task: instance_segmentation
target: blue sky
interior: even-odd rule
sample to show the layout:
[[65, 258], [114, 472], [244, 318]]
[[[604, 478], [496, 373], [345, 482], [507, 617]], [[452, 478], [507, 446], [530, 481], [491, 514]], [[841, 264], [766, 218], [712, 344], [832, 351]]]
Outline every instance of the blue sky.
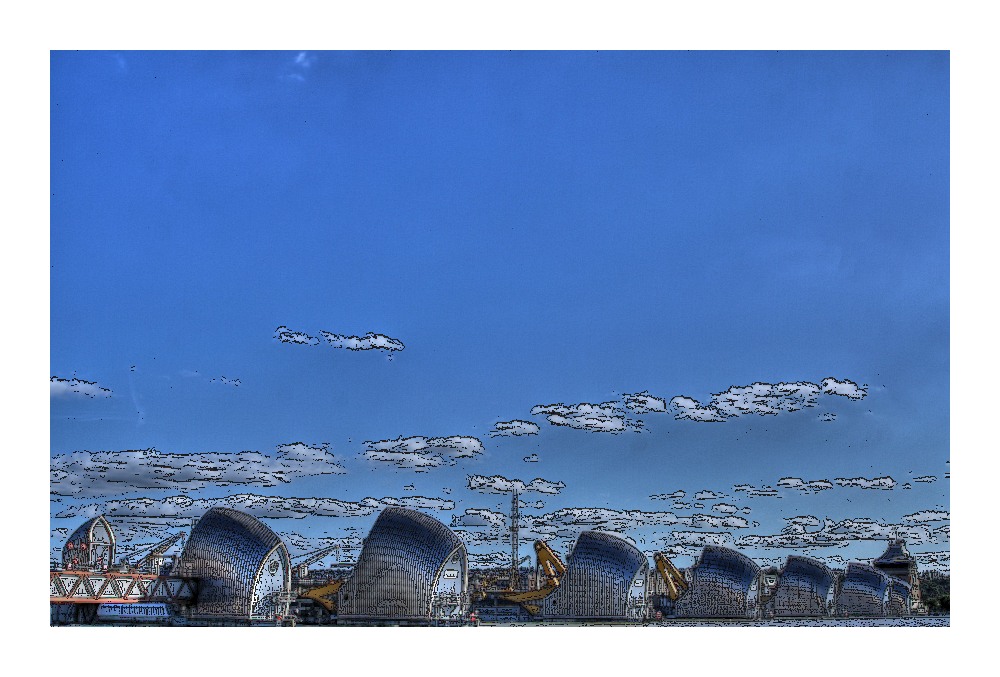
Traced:
[[[415, 505], [462, 531], [477, 559], [496, 562], [506, 551], [500, 517], [510, 499], [471, 488], [477, 476], [547, 482], [524, 494], [525, 538], [546, 537], [560, 550], [584, 527], [617, 529], [648, 551], [665, 548], [686, 566], [701, 542], [726, 542], [765, 564], [802, 551], [835, 563], [878, 555], [889, 532], [907, 536], [923, 567], [949, 567], [949, 60], [947, 52], [567, 52], [293, 53], [53, 52], [51, 62], [51, 360], [52, 546], [92, 513], [107, 512], [135, 544], [155, 537], [221, 500], [256, 513], [288, 540], [293, 551], [365, 533], [383, 504]], [[496, 423], [516, 421], [510, 428], [534, 434], [500, 435]]]

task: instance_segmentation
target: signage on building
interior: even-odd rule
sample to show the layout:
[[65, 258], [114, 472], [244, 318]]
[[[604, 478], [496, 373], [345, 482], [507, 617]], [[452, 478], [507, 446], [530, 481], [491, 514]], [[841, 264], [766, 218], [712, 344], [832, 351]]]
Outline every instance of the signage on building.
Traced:
[[110, 620], [123, 619], [166, 619], [170, 617], [170, 611], [165, 603], [139, 603], [127, 604], [105, 603], [98, 605], [97, 614], [98, 618]]

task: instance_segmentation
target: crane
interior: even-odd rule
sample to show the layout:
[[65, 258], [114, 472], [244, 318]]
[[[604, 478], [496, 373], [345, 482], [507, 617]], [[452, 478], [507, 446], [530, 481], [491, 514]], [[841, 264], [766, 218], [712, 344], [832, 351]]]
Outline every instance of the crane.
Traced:
[[542, 540], [535, 540], [534, 545], [538, 570], [544, 574], [546, 583], [535, 590], [520, 592], [514, 591], [501, 593], [502, 600], [519, 604], [526, 610], [533, 615], [541, 611], [538, 603], [558, 588], [561, 579], [567, 569], [559, 556]]
[[299, 578], [305, 578], [309, 572], [309, 566], [319, 561], [336, 550], [338, 561], [340, 558], [340, 552], [341, 546], [339, 543], [334, 545], [321, 548], [298, 556], [307, 558], [295, 565], [296, 566]]
[[176, 543], [186, 537], [186, 532], [181, 532], [171, 535], [157, 543], [140, 549], [135, 551], [122, 559], [123, 564], [129, 565], [129, 560], [142, 553], [146, 553], [143, 557], [136, 561], [132, 567], [141, 570], [150, 567], [155, 559], [159, 557]]
[[667, 594], [671, 601], [675, 601], [688, 589], [689, 585], [680, 572], [666, 555], [662, 552], [656, 552], [654, 555], [654, 560], [656, 567], [667, 586]]

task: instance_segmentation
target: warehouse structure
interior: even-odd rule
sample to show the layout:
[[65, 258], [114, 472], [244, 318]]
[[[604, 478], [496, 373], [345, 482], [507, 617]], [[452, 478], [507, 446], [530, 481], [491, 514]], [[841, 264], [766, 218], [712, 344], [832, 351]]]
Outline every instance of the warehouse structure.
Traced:
[[885, 617], [889, 609], [889, 601], [891, 578], [873, 566], [857, 562], [849, 562], [836, 602], [836, 616], [866, 616]]
[[64, 569], [77, 570], [104, 570], [114, 564], [116, 541], [113, 529], [105, 517], [102, 515], [88, 520], [74, 531], [67, 540], [62, 551], [62, 563]]

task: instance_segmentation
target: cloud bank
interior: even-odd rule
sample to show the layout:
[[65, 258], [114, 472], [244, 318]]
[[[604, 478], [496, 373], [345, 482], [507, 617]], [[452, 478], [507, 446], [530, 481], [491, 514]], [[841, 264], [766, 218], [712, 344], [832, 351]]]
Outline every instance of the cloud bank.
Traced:
[[403, 469], [410, 469], [421, 472], [431, 468], [455, 465], [459, 459], [474, 457], [483, 453], [484, 449], [481, 441], [473, 437], [456, 436], [437, 438], [428, 438], [419, 436], [374, 442], [365, 441], [366, 448], [364, 454], [369, 460], [391, 464]]
[[50, 397], [60, 398], [61, 397], [87, 397], [92, 399], [101, 398], [109, 398], [113, 395], [111, 390], [103, 387], [96, 383], [75, 378], [71, 379], [63, 379], [53, 375], [50, 379]]
[[746, 415], [775, 415], [816, 406], [821, 395], [835, 395], [857, 400], [865, 397], [867, 390], [851, 381], [826, 378], [819, 384], [809, 382], [779, 383], [773, 384], [758, 382], [745, 386], [732, 386], [723, 392], [715, 393], [707, 404], [703, 404], [692, 398], [682, 395], [671, 398], [670, 403], [676, 419], [703, 422], [721, 422], [731, 418]]

